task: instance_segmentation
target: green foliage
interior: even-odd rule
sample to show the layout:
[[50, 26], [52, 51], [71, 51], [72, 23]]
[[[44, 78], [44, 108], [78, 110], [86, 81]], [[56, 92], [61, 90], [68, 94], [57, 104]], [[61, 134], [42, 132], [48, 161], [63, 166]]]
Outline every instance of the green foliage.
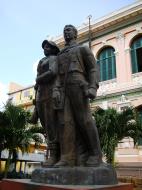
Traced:
[[104, 110], [101, 109], [94, 112], [93, 115], [95, 118], [99, 134], [100, 138], [101, 145], [103, 154], [105, 155], [106, 159], [107, 162], [110, 163], [114, 164], [114, 159], [115, 147], [116, 149], [118, 143], [124, 138], [126, 137], [130, 137], [134, 139], [134, 143], [136, 144], [136, 143], [141, 136], [142, 138], [142, 125], [138, 114], [134, 109], [130, 108], [128, 108], [121, 112], [119, 112], [116, 110], [112, 108], [108, 108], [110, 109]]
[[28, 152], [30, 143], [34, 141], [39, 144], [40, 142], [41, 144], [42, 140], [39, 136], [38, 138], [39, 135], [34, 133], [34, 130], [32, 126], [30, 127], [28, 127], [28, 121], [30, 116], [29, 112], [26, 111], [22, 108], [18, 106], [16, 106], [10, 103], [8, 103], [5, 107], [4, 111], [2, 112], [0, 112], [0, 145], [3, 145], [1, 149], [1, 150], [6, 149], [10, 150], [9, 151], [9, 155], [7, 160], [6, 169], [5, 167], [6, 175], [11, 161], [11, 157], [13, 156], [13, 161], [16, 161], [17, 153], [19, 150], [19, 149], [23, 152], [21, 153]]

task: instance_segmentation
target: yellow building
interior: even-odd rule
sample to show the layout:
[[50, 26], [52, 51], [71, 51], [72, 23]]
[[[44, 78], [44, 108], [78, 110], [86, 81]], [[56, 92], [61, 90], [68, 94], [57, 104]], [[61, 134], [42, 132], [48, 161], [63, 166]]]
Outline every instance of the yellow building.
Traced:
[[9, 94], [9, 100], [16, 105], [20, 105], [24, 107], [27, 110], [31, 110], [32, 112], [33, 106], [33, 100], [35, 96], [35, 92], [32, 84], [32, 86], [29, 86], [25, 88], [21, 86], [18, 84], [11, 82], [9, 85], [9, 91], [8, 96]]

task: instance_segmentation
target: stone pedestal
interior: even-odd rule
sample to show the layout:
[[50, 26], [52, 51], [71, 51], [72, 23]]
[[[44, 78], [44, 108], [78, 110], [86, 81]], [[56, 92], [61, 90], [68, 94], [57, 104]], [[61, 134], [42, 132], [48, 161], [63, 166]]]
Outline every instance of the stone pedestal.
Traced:
[[45, 168], [35, 169], [33, 173], [32, 174], [32, 182], [43, 183], [47, 184], [60, 185], [111, 185], [116, 184], [118, 183], [116, 173], [114, 169], [111, 165], [102, 163], [100, 166], [94, 167], [73, 167], [53, 168]]
[[133, 188], [132, 184], [124, 184], [110, 185], [92, 185], [88, 186], [76, 185], [52, 185], [40, 183], [36, 183], [32, 182], [28, 179], [19, 179], [11, 180], [5, 179], [0, 182], [0, 190], [133, 190]]

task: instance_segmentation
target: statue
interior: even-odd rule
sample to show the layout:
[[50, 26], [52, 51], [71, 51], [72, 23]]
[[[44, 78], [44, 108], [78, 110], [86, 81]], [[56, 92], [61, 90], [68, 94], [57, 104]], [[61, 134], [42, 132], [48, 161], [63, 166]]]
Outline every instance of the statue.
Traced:
[[57, 129], [58, 125], [57, 118], [57, 113], [53, 106], [52, 92], [55, 81], [56, 80], [57, 68], [56, 56], [59, 51], [59, 49], [55, 43], [51, 41], [45, 40], [42, 43], [42, 47], [44, 51], [45, 57], [40, 60], [38, 65], [37, 68], [37, 74], [35, 88], [35, 108], [31, 119], [31, 123], [36, 123], [39, 117], [42, 126], [44, 127], [46, 133], [48, 146], [48, 150], [50, 151], [50, 157], [47, 159], [46, 164], [47, 166], [51, 166], [55, 164], [59, 159], [59, 146]]
[[[99, 86], [98, 83], [98, 72], [96, 62], [92, 52], [89, 47], [77, 44], [76, 40], [77, 36], [77, 31], [75, 27], [71, 25], [66, 25], [64, 28], [65, 47], [58, 53], [57, 58], [57, 73], [54, 84], [53, 91], [53, 106], [57, 114], [58, 120], [58, 133], [60, 149], [60, 157], [59, 161], [52, 163], [52, 167], [43, 168], [35, 169], [32, 175], [31, 179], [33, 182], [50, 184], [59, 185], [110, 185], [118, 183], [117, 178], [116, 172], [113, 167], [109, 164], [102, 162], [102, 156], [98, 134], [96, 126], [92, 116], [89, 104], [89, 99], [95, 99], [97, 90]], [[49, 130], [54, 129], [51, 127], [46, 129]], [[45, 113], [41, 109], [41, 114]], [[46, 110], [48, 108], [45, 106]]]
[[95, 59], [91, 51], [88, 46], [79, 45], [76, 41], [77, 35], [77, 30], [74, 26], [70, 25], [66, 25], [64, 28], [64, 32], [65, 46], [58, 54], [57, 58], [58, 66], [58, 74], [55, 86], [53, 92], [53, 97], [55, 106], [58, 110], [62, 119], [60, 117], [59, 137], [61, 156], [59, 161], [54, 165], [55, 167], [76, 166], [99, 166], [102, 162], [102, 156], [98, 134], [95, 122], [92, 118], [91, 112], [89, 104], [89, 99], [95, 99], [97, 90], [99, 86], [98, 83], [98, 72]]

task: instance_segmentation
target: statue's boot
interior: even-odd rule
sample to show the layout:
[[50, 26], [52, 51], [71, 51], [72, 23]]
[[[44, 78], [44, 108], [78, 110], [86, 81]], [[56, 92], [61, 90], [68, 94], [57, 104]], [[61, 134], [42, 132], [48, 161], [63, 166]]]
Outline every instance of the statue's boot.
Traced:
[[59, 160], [59, 148], [58, 150], [59, 147], [58, 146], [54, 144], [55, 145], [50, 145], [48, 149], [50, 152], [50, 156], [49, 157], [44, 164], [45, 166], [49, 167], [53, 167]]
[[88, 158], [86, 162], [86, 166], [91, 167], [99, 166], [102, 162], [102, 154], [101, 150], [99, 137], [97, 127], [95, 125], [95, 121], [93, 121], [93, 125], [95, 126], [92, 126], [92, 122], [91, 122], [88, 124], [88, 128], [89, 128], [89, 124], [90, 124], [90, 129], [92, 130], [89, 130], [87, 134], [88, 138]]
[[89, 167], [94, 167], [99, 166], [102, 162], [102, 157], [99, 155], [94, 156], [93, 154], [93, 156], [89, 156], [87, 161], [85, 165]]
[[74, 160], [62, 160], [62, 159], [53, 166], [58, 168], [61, 167], [72, 167], [76, 166], [76, 161]]

